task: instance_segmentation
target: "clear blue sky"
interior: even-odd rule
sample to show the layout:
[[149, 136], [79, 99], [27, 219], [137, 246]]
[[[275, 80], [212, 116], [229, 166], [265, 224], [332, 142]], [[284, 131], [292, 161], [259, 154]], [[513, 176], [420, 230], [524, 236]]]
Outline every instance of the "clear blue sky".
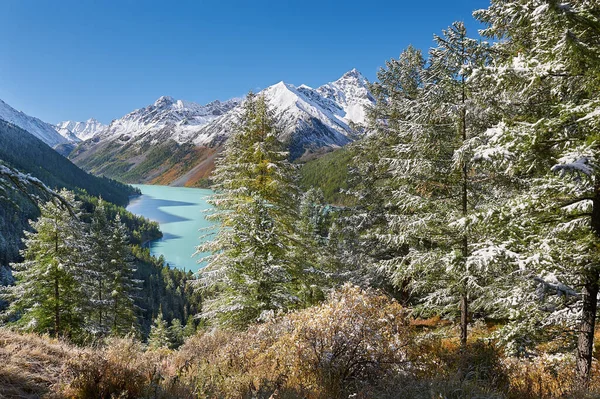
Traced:
[[471, 17], [472, 10], [487, 7], [489, 0], [453, 1], [442, 0], [330, 1], [326, 0], [280, 1], [219, 1], [41, 0], [0, 0], [0, 98], [16, 108], [51, 123], [67, 120], [83, 120], [94, 117], [105, 123], [153, 102], [162, 95], [203, 103], [243, 95], [250, 89], [264, 88], [281, 80], [298, 85], [305, 83], [314, 87], [336, 79], [349, 69], [357, 68], [371, 81], [385, 60], [397, 56], [409, 43], [426, 51], [432, 44], [432, 36], [456, 20], [464, 20], [474, 36], [479, 25]]

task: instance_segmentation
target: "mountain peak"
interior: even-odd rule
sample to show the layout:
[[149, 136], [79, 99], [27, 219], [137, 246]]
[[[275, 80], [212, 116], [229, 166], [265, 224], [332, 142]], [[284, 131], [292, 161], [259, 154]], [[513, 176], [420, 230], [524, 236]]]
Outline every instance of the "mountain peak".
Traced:
[[170, 96], [162, 96], [156, 100], [154, 104], [154, 106], [158, 107], [165, 106], [169, 106], [174, 104], [175, 102], [174, 98]]
[[18, 111], [5, 102], [0, 99], [0, 119], [12, 124], [20, 128], [37, 137], [51, 147], [55, 147], [56, 145], [63, 144], [70, 142], [71, 140], [64, 137], [57, 132], [51, 124], [44, 122], [37, 118], [28, 115], [21, 111]]
[[364, 76], [355, 68], [354, 68], [349, 71], [345, 73], [342, 77], [343, 78], [351, 78], [364, 79]]

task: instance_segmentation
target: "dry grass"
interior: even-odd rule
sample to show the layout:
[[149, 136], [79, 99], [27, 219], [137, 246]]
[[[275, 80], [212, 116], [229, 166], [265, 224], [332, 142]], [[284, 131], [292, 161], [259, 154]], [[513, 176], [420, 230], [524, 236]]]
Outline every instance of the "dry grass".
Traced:
[[76, 348], [62, 341], [32, 334], [20, 334], [4, 329], [0, 329], [0, 397], [11, 398], [37, 398], [51, 393], [54, 384], [59, 381], [63, 366], [70, 358], [78, 356], [85, 351]]
[[[600, 371], [595, 361], [590, 393], [581, 393], [574, 382], [574, 360], [572, 356], [543, 356], [530, 360], [506, 358], [490, 343], [483, 340], [490, 328], [482, 323], [474, 324], [472, 331], [473, 341], [466, 350], [459, 347], [455, 329], [435, 319], [415, 325], [407, 319], [405, 310], [396, 302], [378, 293], [347, 286], [333, 295], [324, 304], [283, 316], [243, 332], [216, 330], [204, 331], [191, 338], [178, 350], [149, 350], [142, 344], [132, 339], [112, 339], [101, 345], [81, 348], [44, 336], [16, 333], [0, 328], [0, 398], [234, 398], [326, 399], [345, 398], [415, 399], [462, 398], [552, 399], [600, 398]], [[435, 330], [428, 325], [439, 325]]]

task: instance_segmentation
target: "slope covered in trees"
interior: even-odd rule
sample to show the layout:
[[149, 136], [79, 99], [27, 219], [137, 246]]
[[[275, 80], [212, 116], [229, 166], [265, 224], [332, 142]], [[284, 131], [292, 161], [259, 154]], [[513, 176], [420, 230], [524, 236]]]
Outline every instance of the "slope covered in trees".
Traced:
[[32, 135], [21, 129], [4, 121], [0, 120], [0, 160], [5, 163], [23, 172], [28, 173], [36, 177], [52, 188], [65, 188], [71, 190], [81, 189], [85, 190], [91, 195], [102, 198], [115, 204], [125, 206], [128, 202], [129, 196], [138, 192], [131, 187], [106, 178], [96, 177], [85, 172]]
[[[119, 205], [126, 205], [130, 195], [138, 193], [135, 189], [112, 180], [93, 176], [83, 171], [31, 134], [7, 122], [0, 120], [0, 163], [1, 163], [40, 180], [49, 188], [54, 189], [66, 188], [72, 190], [78, 190], [82, 195], [84, 189], [89, 195], [98, 196]], [[17, 259], [23, 231], [28, 229], [28, 220], [36, 218], [39, 214], [35, 204], [22, 192], [6, 188], [0, 200], [0, 264], [5, 266], [10, 262]], [[34, 195], [39, 195], [45, 198], [38, 188], [32, 186], [27, 188]]]
[[300, 177], [299, 182], [300, 187], [304, 190], [312, 188], [316, 188], [321, 190], [326, 201], [331, 204], [340, 205], [349, 205], [354, 202], [352, 196], [345, 194], [345, 190], [349, 189], [349, 173], [348, 168], [352, 159], [355, 154], [355, 144], [350, 144], [341, 148], [301, 164], [299, 172]]

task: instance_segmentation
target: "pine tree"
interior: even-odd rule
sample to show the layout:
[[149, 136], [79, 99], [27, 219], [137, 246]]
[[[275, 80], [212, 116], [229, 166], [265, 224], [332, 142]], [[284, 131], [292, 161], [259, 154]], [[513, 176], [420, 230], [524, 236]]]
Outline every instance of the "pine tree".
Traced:
[[184, 327], [179, 319], [176, 318], [171, 321], [171, 325], [168, 329], [168, 334], [170, 343], [169, 346], [170, 349], [176, 349], [183, 345], [185, 336], [184, 335]]
[[137, 321], [134, 301], [140, 282], [134, 279], [133, 257], [129, 245], [129, 235], [126, 227], [121, 221], [119, 213], [112, 222], [108, 218], [104, 203], [101, 199], [93, 212], [88, 243], [88, 251], [91, 262], [89, 270], [87, 270], [86, 289], [89, 294], [88, 302], [89, 308], [89, 315], [86, 320], [86, 328], [97, 336], [105, 336], [111, 333], [122, 336], [137, 330]]
[[369, 255], [377, 268], [389, 274], [398, 288], [406, 288], [422, 296], [424, 310], [453, 314], [460, 308], [461, 344], [466, 345], [470, 304], [482, 310], [485, 305], [484, 294], [495, 264], [482, 264], [482, 256], [489, 247], [482, 234], [469, 223], [472, 213], [486, 207], [492, 189], [485, 187], [486, 175], [474, 161], [473, 148], [494, 118], [486, 111], [485, 94], [479, 82], [471, 78], [475, 68], [484, 66], [488, 61], [486, 45], [468, 37], [463, 23], [455, 23], [440, 36], [434, 37], [438, 46], [431, 50], [428, 67], [419, 51], [409, 47], [398, 60], [390, 60], [378, 74], [378, 82], [371, 86], [377, 103], [369, 112], [370, 126], [375, 132], [371, 142], [371, 167], [358, 159], [359, 167], [366, 171], [367, 178], [361, 176], [363, 191], [357, 192], [360, 201], [366, 202], [353, 217], [360, 222], [358, 232], [363, 246], [367, 243], [371, 251]]
[[210, 217], [221, 222], [215, 239], [199, 247], [198, 252], [212, 252], [206, 260], [209, 264], [200, 272], [200, 281], [207, 294], [203, 316], [212, 319], [220, 324], [240, 329], [260, 319], [264, 313], [286, 310], [298, 306], [297, 291], [303, 276], [301, 266], [293, 262], [295, 247], [299, 243], [295, 229], [295, 223], [298, 218], [297, 205], [298, 190], [295, 184], [295, 173], [277, 136], [277, 132], [265, 98], [249, 94], [244, 103], [243, 110], [237, 130], [228, 140], [223, 157], [218, 161], [214, 176], [216, 194], [209, 202], [215, 207], [216, 213]]
[[56, 336], [67, 336], [76, 339], [81, 338], [83, 325], [82, 310], [86, 296], [82, 288], [84, 271], [88, 266], [84, 256], [85, 226], [78, 218], [78, 213], [71, 214], [80, 208], [80, 203], [76, 202], [73, 193], [63, 190], [59, 194], [70, 207], [50, 201], [40, 206], [41, 216], [32, 224], [33, 232], [25, 232], [25, 249], [21, 251], [25, 262], [12, 265], [15, 270], [16, 285], [4, 288], [4, 296], [11, 301], [8, 312], [19, 317], [17, 324], [25, 330], [52, 334]]
[[515, 0], [507, 7], [506, 2], [493, 0], [489, 8], [477, 12], [476, 16], [488, 26], [482, 33], [500, 40], [493, 46], [498, 62], [482, 71], [491, 76], [492, 86], [500, 95], [503, 119], [489, 134], [479, 153], [494, 163], [498, 170], [522, 180], [522, 192], [492, 220], [504, 246], [511, 251], [515, 270], [507, 284], [504, 303], [519, 305], [511, 311], [517, 323], [539, 329], [551, 323], [578, 324], [577, 373], [584, 387], [589, 381], [599, 286], [600, 264], [597, 260], [600, 241], [600, 188], [597, 160], [600, 119], [600, 5], [596, 2], [576, 0], [562, 2]]
[[334, 284], [335, 274], [339, 271], [334, 268], [335, 262], [331, 254], [327, 252], [327, 212], [322, 191], [315, 189], [310, 189], [302, 194], [299, 205], [298, 218], [296, 229], [300, 243], [296, 247], [295, 261], [304, 271], [304, 277], [300, 283], [298, 295], [303, 304], [307, 306], [313, 305], [325, 299], [324, 292]]
[[154, 320], [149, 334], [148, 343], [149, 347], [153, 349], [166, 348], [170, 346], [169, 332], [167, 324], [163, 317], [162, 308], [161, 308], [157, 316]]
[[117, 214], [112, 224], [112, 233], [107, 251], [110, 255], [109, 284], [111, 288], [111, 308], [108, 314], [111, 322], [111, 333], [118, 335], [125, 335], [131, 332], [136, 332], [138, 327], [137, 323], [135, 298], [140, 288], [141, 281], [135, 279], [134, 276], [135, 269], [133, 265], [133, 259], [129, 245], [129, 238], [126, 226], [121, 221], [119, 214]]
[[190, 337], [196, 334], [196, 323], [194, 317], [195, 316], [190, 315], [187, 319], [184, 329], [183, 334], [184, 338]]
[[473, 75], [475, 69], [484, 67], [489, 61], [489, 51], [487, 45], [469, 37], [463, 22], [455, 22], [439, 36], [435, 36], [436, 47], [430, 50], [429, 65], [424, 74], [423, 94], [416, 121], [422, 121], [421, 128], [431, 132], [422, 144], [421, 151], [437, 147], [425, 163], [426, 170], [433, 170], [434, 179], [425, 183], [428, 187], [419, 186], [424, 182], [417, 181], [409, 197], [419, 196], [418, 205], [431, 206], [430, 198], [435, 199], [437, 209], [426, 210], [425, 217], [434, 216], [430, 237], [436, 249], [432, 251], [423, 248], [430, 253], [438, 251], [439, 258], [432, 262], [432, 258], [422, 262], [418, 253], [417, 262], [409, 261], [409, 272], [424, 273], [433, 284], [427, 288], [430, 292], [427, 299], [427, 305], [442, 305], [441, 308], [451, 310], [457, 301], [460, 309], [461, 345], [467, 345], [470, 305], [474, 305], [481, 309], [484, 304], [477, 300], [489, 290], [486, 283], [495, 271], [487, 268], [493, 266], [482, 261], [482, 255], [490, 249], [483, 233], [470, 223], [471, 215], [489, 208], [490, 200], [496, 198], [498, 192], [485, 184], [490, 179], [475, 161], [473, 149], [495, 118], [494, 113], [489, 111], [487, 91]]
[[89, 294], [90, 315], [87, 322], [89, 328], [94, 335], [99, 335], [104, 336], [109, 334], [110, 330], [110, 326], [109, 313], [112, 306], [111, 288], [109, 270], [111, 266], [111, 258], [108, 250], [111, 237], [111, 229], [104, 204], [101, 198], [92, 215], [90, 228], [89, 241], [89, 245], [90, 267], [88, 273], [87, 289]]
[[[385, 66], [377, 74], [378, 81], [370, 85], [370, 90], [376, 100], [375, 105], [368, 110], [369, 129], [373, 133], [352, 145], [356, 154], [349, 168], [350, 182], [351, 189], [347, 192], [356, 198], [356, 205], [351, 212], [344, 212], [332, 227], [332, 242], [337, 244], [336, 252], [346, 268], [353, 271], [351, 279], [355, 284], [385, 286], [388, 276], [387, 271], [374, 267], [364, 267], [387, 259], [398, 258], [407, 252], [403, 244], [390, 241], [388, 216], [396, 211], [391, 201], [393, 188], [392, 176], [389, 161], [397, 157], [396, 153], [402, 144], [403, 136], [415, 131], [415, 125], [410, 119], [411, 110], [422, 90], [422, 78], [425, 65], [425, 61], [420, 51], [410, 46], [396, 59], [387, 60]], [[397, 285], [402, 285], [401, 281], [396, 281]]]

